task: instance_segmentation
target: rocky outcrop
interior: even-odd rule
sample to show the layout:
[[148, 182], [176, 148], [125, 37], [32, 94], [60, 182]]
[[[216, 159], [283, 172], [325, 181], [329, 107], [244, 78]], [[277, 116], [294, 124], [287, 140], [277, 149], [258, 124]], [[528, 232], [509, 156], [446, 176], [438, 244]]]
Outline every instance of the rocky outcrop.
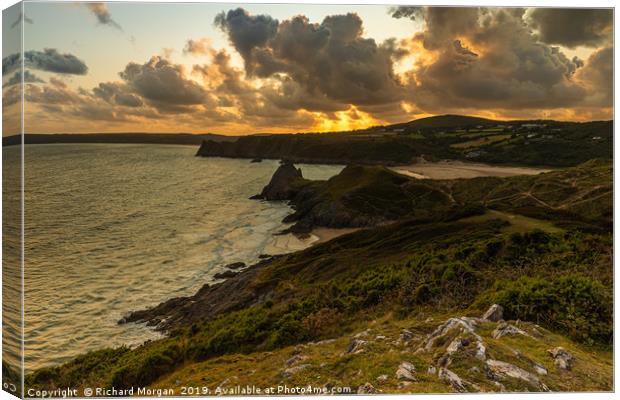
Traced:
[[[509, 377], [522, 380], [533, 386], [541, 386], [539, 378], [535, 375], [527, 371], [512, 364], [505, 362], [497, 360], [487, 360], [486, 365], [491, 373], [500, 379], [503, 377]], [[545, 389], [542, 386], [541, 389]]]
[[499, 322], [497, 321], [503, 320], [503, 307], [497, 304], [493, 304], [484, 314], [482, 317], [483, 320], [494, 322]]
[[567, 370], [571, 370], [574, 358], [567, 350], [562, 347], [557, 347], [552, 349], [548, 350], [548, 352], [554, 360], [554, 364], [560, 369]]
[[167, 332], [174, 328], [191, 325], [196, 322], [206, 320], [217, 316], [221, 314], [258, 304], [267, 300], [275, 286], [275, 282], [265, 282], [257, 285], [257, 275], [266, 267], [274, 261], [274, 259], [265, 259], [238, 273], [231, 271], [235, 276], [213, 285], [206, 284], [193, 296], [173, 298], [148, 309], [131, 312], [118, 321], [119, 324], [134, 322], [145, 322], [149, 326], [155, 326], [158, 331]]
[[415, 376], [415, 366], [409, 362], [403, 361], [399, 366], [395, 374], [397, 379], [401, 381], [405, 381], [414, 382], [418, 380]]
[[275, 172], [270, 181], [263, 189], [260, 194], [252, 197], [252, 199], [262, 199], [271, 201], [278, 200], [291, 200], [296, 195], [299, 190], [299, 188], [295, 186], [295, 183], [299, 183], [303, 178], [301, 169], [296, 168], [291, 162], [284, 161]]
[[374, 387], [373, 385], [368, 382], [367, 382], [363, 385], [359, 386], [357, 390], [357, 394], [372, 394], [377, 393], [377, 391]]
[[234, 262], [236, 263], [232, 263], [225, 266], [225, 268], [232, 270], [234, 270], [241, 269], [246, 267], [246, 264], [242, 262]]
[[237, 275], [239, 273], [237, 272], [236, 272], [228, 270], [228, 271], [217, 273], [214, 276], [215, 279], [226, 279], [231, 278]]
[[497, 327], [492, 334], [493, 338], [498, 339], [504, 336], [511, 335], [519, 335], [530, 336], [528, 333], [518, 328], [513, 325], [508, 324], [504, 322], [500, 322]]

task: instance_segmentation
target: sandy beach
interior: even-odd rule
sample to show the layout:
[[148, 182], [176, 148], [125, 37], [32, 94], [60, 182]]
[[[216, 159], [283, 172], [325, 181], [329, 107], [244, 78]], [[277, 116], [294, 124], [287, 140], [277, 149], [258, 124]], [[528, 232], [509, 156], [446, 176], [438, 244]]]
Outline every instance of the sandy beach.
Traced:
[[520, 175], [534, 175], [551, 171], [550, 169], [524, 167], [496, 166], [479, 163], [471, 163], [459, 161], [447, 160], [436, 162], [421, 162], [404, 166], [392, 167], [391, 169], [396, 172], [419, 179], [446, 179], [471, 178], [487, 176], [500, 177], [506, 177]]

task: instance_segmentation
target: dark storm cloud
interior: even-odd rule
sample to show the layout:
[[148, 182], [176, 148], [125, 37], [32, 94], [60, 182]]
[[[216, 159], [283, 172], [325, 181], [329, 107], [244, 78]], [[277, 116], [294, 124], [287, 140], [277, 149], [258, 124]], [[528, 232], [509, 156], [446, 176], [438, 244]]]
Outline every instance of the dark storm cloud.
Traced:
[[396, 7], [391, 7], [389, 10], [390, 15], [394, 18], [408, 18], [414, 20], [416, 20], [422, 17], [424, 12], [424, 7], [408, 6], [398, 6]]
[[403, 56], [396, 49], [392, 40], [380, 45], [372, 39], [364, 38], [362, 21], [357, 14], [327, 16], [322, 23], [312, 23], [304, 16], [297, 16], [279, 23], [268, 16], [252, 16], [241, 8], [218, 16], [215, 22], [228, 36], [231, 43], [244, 59], [246, 73], [250, 76], [275, 79], [279, 85], [265, 87], [265, 95], [273, 102], [286, 109], [297, 109], [302, 108], [312, 111], [335, 111], [347, 109], [351, 103], [362, 106], [388, 102], [397, 102], [402, 95], [401, 87], [393, 71], [393, 59]]
[[[23, 81], [26, 83], [43, 83], [45, 82], [34, 74], [27, 70], [24, 70]], [[19, 72], [15, 72], [13, 76], [8, 80], [6, 84], [2, 85], [5, 87], [20, 84], [22, 80], [21, 74]]]
[[117, 22], [113, 20], [109, 12], [105, 3], [99, 2], [94, 2], [90, 3], [85, 3], [86, 7], [94, 14], [100, 24], [110, 26], [120, 30], [122, 30], [122, 28]]
[[264, 47], [270, 39], [274, 37], [278, 28], [278, 21], [266, 15], [251, 15], [245, 10], [241, 8], [237, 8], [226, 13], [222, 12], [216, 16], [214, 22], [216, 26], [226, 32], [232, 44], [246, 61], [246, 65], [251, 56], [252, 50], [256, 48]]
[[[84, 75], [88, 72], [88, 68], [84, 62], [75, 56], [69, 53], [61, 54], [55, 49], [48, 49], [41, 51], [32, 50], [24, 52], [24, 65], [31, 68], [49, 72], [64, 74]], [[3, 72], [3, 76], [17, 69], [21, 68], [21, 59], [20, 55], [16, 53], [3, 58], [2, 64]]]
[[207, 94], [204, 88], [197, 83], [184, 77], [182, 67], [155, 55], [146, 64], [129, 63], [120, 74], [121, 78], [126, 82], [131, 91], [152, 103], [160, 109], [172, 112], [184, 110], [186, 106], [201, 104], [205, 101]]
[[424, 14], [426, 25], [425, 30], [414, 38], [436, 57], [419, 61], [418, 70], [410, 73], [414, 83], [409, 86], [409, 95], [412, 102], [426, 110], [434, 110], [451, 108], [490, 109], [546, 109], [579, 106], [593, 88], [585, 85], [576, 78], [576, 72], [585, 65], [577, 58], [570, 59], [558, 48], [540, 42], [526, 22], [523, 9], [430, 8], [426, 8]]
[[24, 52], [24, 56], [26, 65], [32, 68], [55, 73], [66, 74], [85, 75], [89, 69], [84, 62], [73, 55], [68, 53], [62, 54], [55, 49], [50, 49], [48, 48], [41, 52], [33, 50]]
[[534, 8], [528, 14], [528, 22], [538, 33], [540, 40], [545, 43], [565, 46], [571, 48], [581, 46], [596, 47], [611, 40], [613, 28], [613, 9], [581, 9], [559, 8]]

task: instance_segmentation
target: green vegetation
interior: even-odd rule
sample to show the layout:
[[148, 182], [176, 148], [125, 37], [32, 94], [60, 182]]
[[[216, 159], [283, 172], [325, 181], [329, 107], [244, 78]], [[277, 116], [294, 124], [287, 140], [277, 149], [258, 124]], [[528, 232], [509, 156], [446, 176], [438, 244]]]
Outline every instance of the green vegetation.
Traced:
[[[370, 327], [395, 339], [405, 326], [417, 335], [419, 343], [447, 317], [457, 315], [480, 315], [490, 303], [502, 304], [506, 318], [526, 321], [524, 329], [544, 331], [544, 336], [536, 341], [527, 336], [493, 339], [491, 324], [479, 327], [492, 355], [525, 368], [527, 359], [515, 356], [514, 348], [541, 363], [550, 371], [544, 382], [553, 390], [609, 390], [611, 386], [612, 299], [611, 162], [592, 161], [577, 167], [536, 176], [445, 181], [415, 181], [382, 167], [347, 167], [341, 174], [325, 182], [300, 182], [301, 190], [311, 188], [310, 208], [335, 207], [352, 217], [379, 217], [396, 222], [364, 229], [273, 260], [253, 273], [246, 290], [258, 293], [252, 301], [243, 298], [231, 311], [212, 314], [198, 322], [178, 325], [166, 338], [131, 349], [109, 349], [90, 353], [61, 366], [43, 369], [26, 377], [26, 387], [97, 386], [121, 388], [135, 386], [165, 387], [179, 380], [188, 385], [218, 384], [231, 375], [231, 368], [245, 368], [251, 376], [238, 372], [233, 376], [250, 379], [246, 383], [271, 385], [282, 380], [282, 366], [293, 350], [291, 346], [335, 338], [307, 352], [311, 367], [283, 380], [292, 384], [321, 384], [321, 375], [336, 384], [359, 385], [376, 380], [378, 375], [389, 375], [383, 384], [386, 391], [451, 391], [437, 376], [420, 371], [420, 382], [410, 389], [400, 386], [393, 373], [399, 362], [406, 360], [422, 365], [436, 364], [439, 354], [395, 350], [390, 341], [372, 341], [361, 355], [346, 353], [351, 334]], [[567, 347], [579, 360], [568, 382], [555, 367], [545, 350], [557, 345]], [[470, 371], [477, 364], [465, 355], [454, 360], [453, 370], [479, 387], [494, 391], [484, 374]], [[512, 380], [503, 382], [508, 390], [541, 390]], [[323, 214], [297, 208], [297, 217]]]

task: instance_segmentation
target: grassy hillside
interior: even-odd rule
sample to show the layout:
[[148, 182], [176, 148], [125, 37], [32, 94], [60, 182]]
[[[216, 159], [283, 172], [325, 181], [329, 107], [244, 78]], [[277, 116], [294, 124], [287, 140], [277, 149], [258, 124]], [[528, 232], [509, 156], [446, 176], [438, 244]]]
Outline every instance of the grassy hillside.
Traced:
[[[144, 319], [155, 324], [170, 320], [168, 337], [133, 349], [124, 348], [95, 351], [62, 366], [40, 370], [26, 378], [27, 387], [97, 386], [122, 388], [134, 386], [160, 387], [186, 385], [278, 384], [358, 387], [367, 383], [384, 393], [501, 390], [610, 390], [612, 383], [611, 353], [612, 335], [612, 226], [600, 222], [610, 220], [611, 163], [595, 161], [575, 168], [532, 177], [416, 182], [379, 167], [352, 167], [326, 182], [313, 184], [322, 200], [327, 197], [363, 215], [386, 209], [385, 215], [400, 215], [397, 222], [367, 228], [296, 253], [265, 260], [221, 284], [203, 288], [193, 298], [176, 298], [153, 314], [143, 314]], [[505, 317], [516, 331], [500, 338], [494, 332], [504, 326], [495, 322], [473, 320], [471, 328], [446, 328], [443, 324], [451, 318], [466, 315], [478, 317], [494, 302], [504, 307]], [[568, 350], [576, 360], [571, 370], [560, 369], [546, 350], [560, 346]], [[415, 366], [414, 381], [396, 374], [404, 360]], [[486, 347], [484, 358], [478, 356], [478, 341]], [[419, 215], [412, 211], [418, 207], [429, 209]], [[519, 369], [507, 372], [505, 363]]]
[[384, 167], [374, 166], [348, 166], [341, 173], [325, 182], [315, 182], [301, 181], [297, 183], [298, 193], [290, 199], [296, 212], [287, 218], [286, 222], [297, 222], [292, 230], [296, 232], [307, 232], [315, 226], [325, 226], [334, 228], [372, 226], [405, 218], [427, 218], [460, 210], [486, 208], [529, 217], [554, 221], [559, 226], [578, 225], [583, 229], [610, 229], [612, 221], [612, 164], [606, 161], [594, 160], [573, 168], [538, 175], [503, 178], [482, 178], [447, 180], [420, 180], [404, 176]]

